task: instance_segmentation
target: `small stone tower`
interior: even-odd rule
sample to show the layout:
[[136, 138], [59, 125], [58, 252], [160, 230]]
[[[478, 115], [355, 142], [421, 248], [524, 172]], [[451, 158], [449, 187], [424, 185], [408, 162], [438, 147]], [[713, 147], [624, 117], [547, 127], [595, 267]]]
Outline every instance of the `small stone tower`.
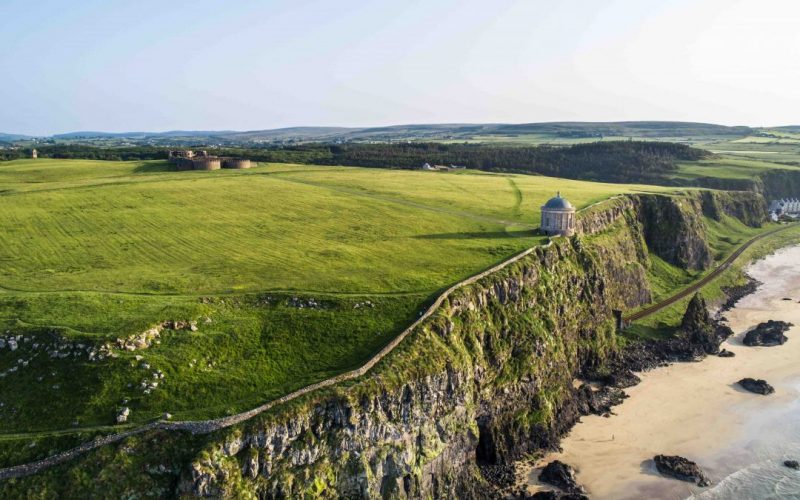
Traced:
[[575, 232], [575, 215], [576, 211], [572, 204], [562, 197], [559, 192], [556, 197], [550, 199], [541, 208], [541, 230], [544, 234], [556, 236], [572, 236]]
[[35, 149], [33, 149], [31, 153], [31, 158], [33, 159], [37, 159], [38, 157], [38, 151]]

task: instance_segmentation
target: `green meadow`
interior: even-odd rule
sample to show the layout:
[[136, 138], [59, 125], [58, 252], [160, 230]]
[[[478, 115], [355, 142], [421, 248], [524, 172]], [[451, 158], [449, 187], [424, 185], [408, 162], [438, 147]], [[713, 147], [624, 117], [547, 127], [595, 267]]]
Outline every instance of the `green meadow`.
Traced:
[[[0, 349], [0, 428], [18, 434], [60, 431], [100, 432], [112, 425], [119, 407], [130, 406], [132, 426], [169, 412], [181, 419], [214, 417], [237, 412], [332, 375], [357, 367], [407, 326], [442, 289], [544, 240], [535, 233], [541, 205], [558, 190], [580, 208], [621, 193], [663, 191], [669, 188], [591, 183], [533, 176], [459, 172], [449, 173], [275, 164], [239, 171], [173, 172], [165, 162], [109, 162], [74, 160], [21, 160], [0, 165], [0, 337], [20, 337], [18, 350]], [[150, 347], [133, 351], [114, 349], [114, 356], [89, 360], [87, 348], [133, 335], [165, 320], [197, 320], [197, 331], [166, 329]], [[146, 393], [142, 387], [155, 381], [159, 385]]]

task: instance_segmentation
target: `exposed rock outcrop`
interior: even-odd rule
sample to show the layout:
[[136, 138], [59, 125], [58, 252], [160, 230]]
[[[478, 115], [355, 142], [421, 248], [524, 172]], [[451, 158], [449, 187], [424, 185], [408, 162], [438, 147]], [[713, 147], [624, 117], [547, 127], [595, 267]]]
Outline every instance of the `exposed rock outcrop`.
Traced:
[[682, 320], [680, 328], [683, 334], [687, 336], [689, 341], [693, 344], [701, 346], [706, 354], [715, 354], [719, 353], [719, 347], [721, 340], [718, 335], [719, 329], [712, 321], [705, 301], [699, 294], [695, 294], [688, 304], [687, 308]]
[[787, 460], [785, 461], [784, 462], [784, 466], [795, 470], [800, 470], [800, 463], [796, 460]]
[[748, 391], [759, 394], [764, 395], [769, 395], [775, 392], [774, 388], [768, 383], [762, 379], [744, 378], [737, 382], [741, 387]]
[[745, 283], [741, 285], [737, 285], [723, 288], [726, 297], [726, 300], [720, 308], [720, 313], [727, 311], [733, 308], [739, 300], [748, 295], [753, 294], [762, 283], [747, 275], [747, 279]]
[[585, 494], [585, 489], [575, 481], [575, 472], [572, 467], [558, 460], [556, 460], [547, 464], [542, 470], [539, 476], [540, 481], [558, 488], [567, 493], [574, 494]]
[[123, 407], [117, 414], [116, 418], [116, 422], [117, 424], [121, 424], [127, 422], [127, 420], [130, 414], [130, 408], [128, 407]]
[[769, 320], [765, 323], [761, 323], [751, 330], [747, 332], [742, 342], [748, 346], [775, 346], [784, 344], [789, 339], [783, 334], [795, 325], [786, 322]]
[[696, 463], [679, 456], [675, 456], [657, 455], [654, 460], [657, 470], [663, 475], [684, 481], [695, 483], [699, 486], [703, 487], [711, 485], [710, 481]]

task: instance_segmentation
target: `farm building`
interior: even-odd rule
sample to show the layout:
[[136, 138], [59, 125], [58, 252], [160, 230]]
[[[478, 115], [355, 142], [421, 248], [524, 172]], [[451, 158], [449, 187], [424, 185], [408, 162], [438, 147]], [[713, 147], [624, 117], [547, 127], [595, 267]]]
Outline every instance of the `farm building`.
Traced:
[[573, 205], [564, 198], [562, 198], [559, 192], [556, 196], [547, 201], [541, 208], [541, 230], [544, 234], [558, 236], [572, 236], [575, 231], [575, 215], [576, 211]]

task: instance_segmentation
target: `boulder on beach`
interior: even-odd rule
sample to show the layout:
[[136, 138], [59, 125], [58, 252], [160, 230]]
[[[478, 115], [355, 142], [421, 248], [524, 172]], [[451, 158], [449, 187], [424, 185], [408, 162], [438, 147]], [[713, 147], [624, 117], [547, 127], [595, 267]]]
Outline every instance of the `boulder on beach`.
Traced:
[[786, 322], [769, 320], [765, 323], [760, 324], [746, 334], [742, 342], [748, 346], [775, 346], [784, 344], [789, 339], [783, 334], [795, 325]]
[[730, 358], [735, 357], [735, 353], [732, 352], [725, 349], [722, 349], [718, 355], [720, 357], [726, 358]]
[[546, 465], [541, 472], [539, 476], [539, 480], [545, 483], [555, 486], [567, 493], [576, 494], [585, 494], [585, 489], [575, 481], [575, 473], [572, 467], [558, 460], [554, 460]]
[[744, 378], [737, 383], [743, 388], [751, 392], [763, 395], [767, 395], [771, 394], [775, 392], [774, 388], [768, 383], [762, 379]]
[[662, 475], [689, 482], [695, 483], [702, 487], [708, 486], [712, 483], [702, 471], [697, 464], [685, 458], [678, 456], [657, 455], [654, 460], [657, 469]]
[[785, 461], [784, 462], [784, 466], [796, 470], [800, 470], [800, 463], [796, 460], [787, 460]]

